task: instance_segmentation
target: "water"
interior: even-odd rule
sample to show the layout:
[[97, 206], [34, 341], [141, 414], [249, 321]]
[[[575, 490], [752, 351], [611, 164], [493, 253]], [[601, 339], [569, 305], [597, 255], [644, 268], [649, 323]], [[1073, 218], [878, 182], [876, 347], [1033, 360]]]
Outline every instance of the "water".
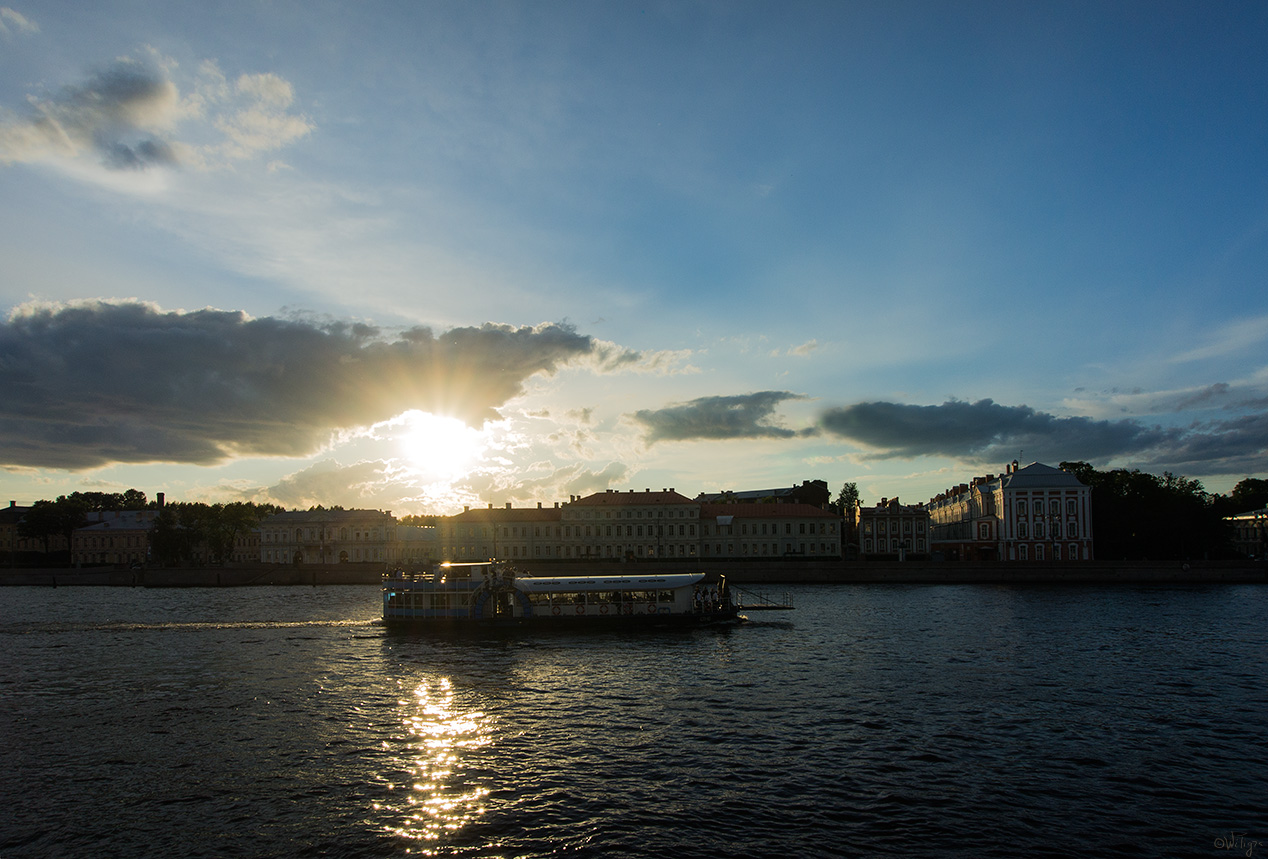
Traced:
[[[92, 588], [0, 589], [0, 857], [387, 857], [408, 855], [525, 857], [1110, 856], [1268, 856], [1268, 587], [1078, 589], [959, 586], [797, 587], [795, 612], [756, 614], [752, 624], [719, 631], [470, 637], [457, 641], [377, 627], [377, 590], [363, 587], [160, 590]], [[1221, 846], [1235, 832], [1241, 847]]]

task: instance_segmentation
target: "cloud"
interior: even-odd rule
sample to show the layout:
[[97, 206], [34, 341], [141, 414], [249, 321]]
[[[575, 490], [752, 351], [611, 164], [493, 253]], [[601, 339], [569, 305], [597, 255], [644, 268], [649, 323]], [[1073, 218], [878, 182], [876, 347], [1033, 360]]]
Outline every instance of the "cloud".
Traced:
[[16, 11], [8, 7], [0, 7], [0, 36], [11, 38], [13, 34], [34, 34], [41, 30], [37, 24]]
[[650, 444], [660, 441], [674, 441], [704, 439], [791, 438], [808, 433], [782, 427], [769, 422], [779, 404], [786, 401], [809, 399], [805, 396], [787, 392], [767, 391], [743, 395], [706, 397], [656, 410], [643, 410], [633, 413], [630, 417], [645, 428], [645, 441]]
[[815, 338], [798, 345], [790, 347], [782, 351], [778, 349], [773, 350], [770, 354], [771, 358], [788, 357], [808, 357], [818, 349], [820, 344]]
[[413, 328], [389, 337], [373, 326], [357, 323], [251, 318], [242, 313], [208, 309], [190, 312], [165, 312], [148, 304], [89, 301], [72, 305], [23, 305], [0, 328], [0, 377], [5, 378], [6, 394], [0, 401], [0, 465], [83, 469], [118, 462], [175, 462], [208, 464], [243, 455], [307, 456], [325, 446], [337, 430], [368, 426], [413, 408], [475, 423], [498, 417], [496, 409], [522, 392], [526, 380], [590, 358], [595, 341], [560, 323], [521, 328], [495, 324], [452, 329], [438, 335], [426, 328]]
[[394, 485], [392, 465], [382, 461], [364, 461], [345, 466], [332, 459], [326, 459], [285, 477], [264, 491], [264, 497], [291, 509], [317, 506], [362, 506], [368, 504], [377, 505], [383, 501], [382, 490]]
[[1090, 459], [1098, 460], [1155, 446], [1167, 439], [1167, 432], [1158, 428], [1147, 428], [1133, 421], [1100, 421], [1082, 417], [1061, 418], [1023, 406], [1003, 406], [985, 398], [977, 402], [949, 401], [937, 406], [921, 406], [884, 402], [866, 402], [824, 411], [820, 421], [826, 431], [877, 450], [877, 458], [907, 458], [919, 456], [948, 456], [983, 460], [1014, 459], [1023, 448], [1036, 457]]
[[313, 127], [305, 117], [289, 112], [295, 96], [290, 84], [274, 74], [242, 75], [231, 85], [214, 62], [204, 62], [188, 96], [183, 97], [173, 78], [177, 64], [152, 53], [145, 61], [123, 57], [89, 76], [83, 83], [65, 87], [51, 97], [29, 96], [26, 116], [0, 114], [0, 163], [7, 164], [51, 160], [74, 161], [91, 155], [109, 170], [140, 170], [158, 166], [186, 166], [204, 169], [222, 167], [286, 145], [309, 133]]
[[[949, 401], [940, 405], [922, 406], [883, 402], [867, 402], [826, 410], [819, 419], [824, 431], [874, 449], [871, 458], [883, 459], [943, 456], [978, 462], [1001, 462], [1022, 457], [1055, 463], [1066, 459], [1101, 463], [1111, 460], [1125, 461], [1140, 467], [1151, 466], [1209, 474], [1241, 473], [1261, 470], [1268, 444], [1268, 416], [1262, 413], [1182, 428], [1145, 425], [1135, 420], [1100, 420], [1084, 417], [1059, 417], [1024, 406], [1003, 406], [986, 399], [975, 402]], [[1221, 394], [1219, 385], [1210, 388], [1212, 395]]]

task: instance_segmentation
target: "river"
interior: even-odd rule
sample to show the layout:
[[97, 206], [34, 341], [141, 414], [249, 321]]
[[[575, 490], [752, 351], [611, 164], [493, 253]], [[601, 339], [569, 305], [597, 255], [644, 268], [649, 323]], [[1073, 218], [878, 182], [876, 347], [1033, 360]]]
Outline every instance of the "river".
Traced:
[[791, 587], [797, 608], [721, 630], [469, 636], [458, 640], [379, 627], [377, 588], [363, 586], [172, 589], [64, 587], [0, 589], [0, 857], [444, 857], [1209, 856], [1268, 855], [1268, 586], [1068, 587], [826, 585]]

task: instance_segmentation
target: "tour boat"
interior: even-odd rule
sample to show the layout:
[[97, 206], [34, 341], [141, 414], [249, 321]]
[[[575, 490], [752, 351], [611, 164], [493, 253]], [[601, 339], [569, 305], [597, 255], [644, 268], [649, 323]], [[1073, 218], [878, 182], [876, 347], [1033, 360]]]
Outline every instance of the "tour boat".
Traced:
[[421, 625], [463, 625], [467, 624], [544, 625], [572, 628], [582, 625], [694, 625], [737, 620], [737, 610], [725, 581], [705, 584], [703, 573], [690, 573], [537, 577], [522, 575], [506, 562], [445, 562], [427, 573], [391, 572], [383, 576], [383, 621], [417, 623]]

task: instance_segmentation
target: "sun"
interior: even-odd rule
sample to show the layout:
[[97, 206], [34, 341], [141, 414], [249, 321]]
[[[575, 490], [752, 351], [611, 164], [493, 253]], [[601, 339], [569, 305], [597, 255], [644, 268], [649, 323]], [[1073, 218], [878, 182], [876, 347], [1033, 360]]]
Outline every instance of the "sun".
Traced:
[[458, 419], [417, 411], [408, 411], [397, 418], [396, 439], [401, 455], [412, 469], [431, 479], [453, 480], [465, 475], [480, 462], [488, 443], [483, 431], [471, 428]]

